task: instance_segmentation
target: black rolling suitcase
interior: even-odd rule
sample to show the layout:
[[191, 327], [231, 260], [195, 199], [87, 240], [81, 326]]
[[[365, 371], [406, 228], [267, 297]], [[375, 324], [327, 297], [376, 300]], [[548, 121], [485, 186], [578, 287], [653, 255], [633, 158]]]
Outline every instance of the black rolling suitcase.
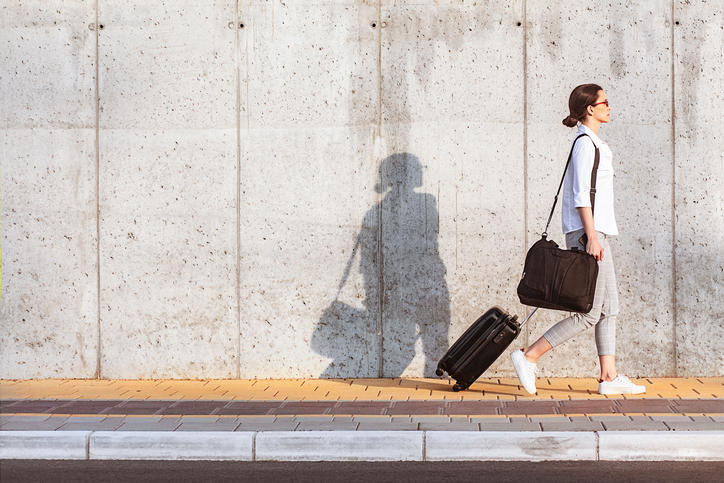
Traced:
[[439, 361], [436, 372], [439, 377], [446, 371], [456, 382], [452, 390], [457, 391], [465, 390], [487, 370], [492, 364], [508, 347], [518, 335], [522, 326], [527, 322], [537, 309], [533, 310], [521, 324], [517, 323], [517, 316], [511, 315], [497, 307], [492, 307], [471, 325]]

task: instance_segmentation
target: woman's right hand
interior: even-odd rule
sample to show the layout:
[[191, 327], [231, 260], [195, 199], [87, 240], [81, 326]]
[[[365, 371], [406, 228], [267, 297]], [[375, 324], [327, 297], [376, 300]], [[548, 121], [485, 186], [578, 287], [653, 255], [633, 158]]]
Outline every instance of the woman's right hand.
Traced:
[[586, 248], [586, 252], [594, 257], [598, 261], [602, 261], [603, 257], [603, 249], [600, 244], [596, 236], [592, 237], [589, 237]]

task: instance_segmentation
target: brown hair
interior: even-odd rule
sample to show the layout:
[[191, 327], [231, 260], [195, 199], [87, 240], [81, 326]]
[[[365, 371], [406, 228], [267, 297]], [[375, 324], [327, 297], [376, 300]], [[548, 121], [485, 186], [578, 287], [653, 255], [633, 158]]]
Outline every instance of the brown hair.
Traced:
[[561, 122], [568, 127], [574, 127], [580, 121], [586, 120], [586, 108], [595, 103], [598, 96], [598, 91], [603, 90], [598, 84], [583, 84], [574, 88], [569, 97], [569, 108], [570, 114]]

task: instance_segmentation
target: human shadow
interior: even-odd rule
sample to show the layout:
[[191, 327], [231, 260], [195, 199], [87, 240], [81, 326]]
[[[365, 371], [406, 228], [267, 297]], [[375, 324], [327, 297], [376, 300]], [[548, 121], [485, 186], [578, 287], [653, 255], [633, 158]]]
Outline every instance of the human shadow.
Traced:
[[[445, 279], [446, 269], [440, 257], [438, 245], [439, 221], [436, 198], [432, 194], [414, 191], [423, 185], [423, 168], [418, 158], [411, 153], [396, 153], [384, 159], [379, 167], [375, 191], [385, 196], [366, 213], [339, 285], [337, 296], [320, 318], [312, 338], [312, 350], [333, 359], [320, 377], [364, 377], [433, 376], [439, 359], [447, 348], [450, 317], [450, 297]], [[359, 269], [364, 285], [363, 308], [355, 308], [339, 300], [339, 294], [348, 277], [357, 251], [360, 255]], [[418, 340], [422, 351], [421, 357], [415, 357]]]

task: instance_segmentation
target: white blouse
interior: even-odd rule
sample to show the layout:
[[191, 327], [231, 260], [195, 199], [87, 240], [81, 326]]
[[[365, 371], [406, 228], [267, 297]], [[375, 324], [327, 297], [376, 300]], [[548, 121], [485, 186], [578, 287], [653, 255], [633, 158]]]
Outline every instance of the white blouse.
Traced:
[[567, 233], [584, 228], [576, 207], [590, 207], [590, 184], [595, 152], [594, 143], [599, 149], [600, 157], [596, 185], [596, 190], [594, 214], [594, 224], [595, 230], [610, 235], [619, 235], [614, 214], [613, 177], [612, 153], [610, 149], [591, 129], [579, 123], [576, 136], [586, 133], [589, 137], [584, 136], [577, 141], [573, 150], [571, 161], [564, 178], [562, 205], [562, 222], [563, 232]]

